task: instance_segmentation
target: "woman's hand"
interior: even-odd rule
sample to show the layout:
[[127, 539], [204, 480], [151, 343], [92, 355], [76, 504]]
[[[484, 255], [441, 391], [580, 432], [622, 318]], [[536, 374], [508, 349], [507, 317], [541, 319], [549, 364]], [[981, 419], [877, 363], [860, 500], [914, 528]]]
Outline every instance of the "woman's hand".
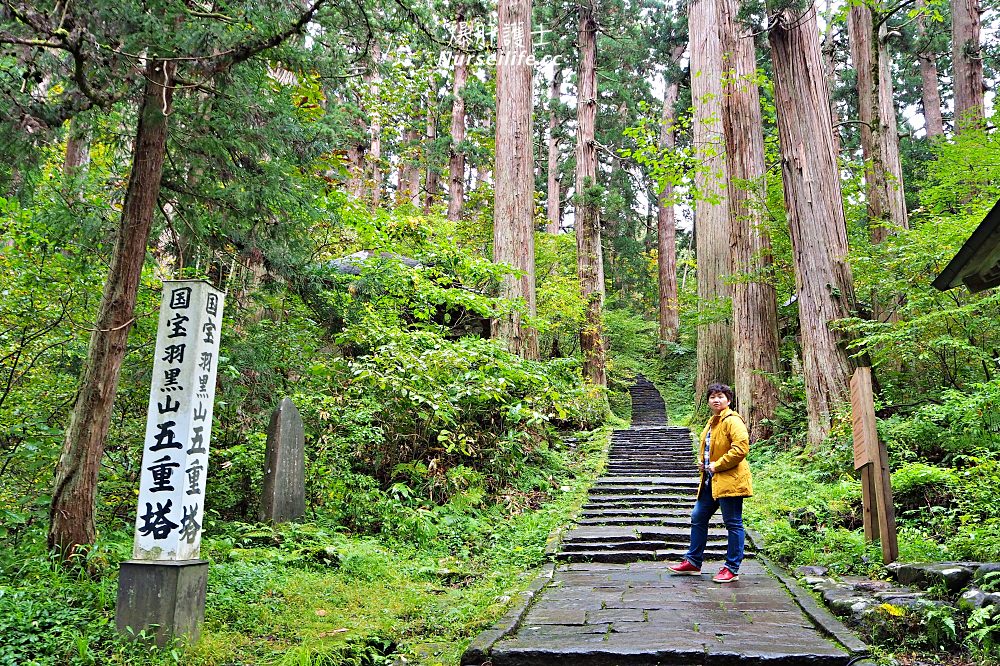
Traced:
[[708, 464], [708, 469], [710, 473], [715, 474], [716, 470], [714, 461]]

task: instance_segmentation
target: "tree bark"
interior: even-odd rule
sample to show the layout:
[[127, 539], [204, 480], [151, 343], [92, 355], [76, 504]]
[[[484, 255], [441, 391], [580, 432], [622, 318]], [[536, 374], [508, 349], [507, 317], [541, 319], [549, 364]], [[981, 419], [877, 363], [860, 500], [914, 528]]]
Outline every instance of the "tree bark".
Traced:
[[406, 130], [403, 153], [401, 160], [399, 175], [399, 185], [397, 193], [397, 206], [407, 204], [418, 205], [420, 193], [419, 145], [420, 135], [419, 130], [412, 126]]
[[894, 105], [889, 56], [884, 40], [886, 30], [884, 21], [876, 36], [871, 8], [863, 3], [850, 6], [848, 18], [852, 60], [857, 74], [857, 88], [859, 101], [860, 129], [863, 157], [865, 161], [866, 200], [870, 234], [873, 243], [882, 243], [894, 229], [909, 227], [904, 196], [896, 114]]
[[426, 164], [424, 213], [429, 214], [438, 196], [440, 173], [434, 158], [434, 143], [437, 138], [437, 123], [436, 94], [433, 89], [429, 94], [428, 101], [426, 132], [426, 141], [424, 145], [424, 153], [426, 157]]
[[89, 128], [79, 116], [74, 116], [71, 120], [69, 125], [63, 169], [63, 177], [71, 179], [90, 162], [89, 143]]
[[347, 154], [348, 168], [348, 175], [347, 188], [349, 193], [355, 198], [359, 198], [363, 195], [365, 166], [364, 161], [364, 146], [356, 142], [352, 142], [348, 148]]
[[944, 132], [936, 57], [926, 28], [926, 22], [924, 13], [926, 9], [926, 0], [917, 0], [917, 9], [919, 13], [917, 26], [918, 42], [922, 47], [917, 55], [920, 64], [921, 80], [922, 103], [926, 134], [928, 138], [940, 137]]
[[854, 301], [852, 273], [845, 259], [848, 251], [845, 216], [828, 109], [828, 91], [822, 68], [817, 21], [812, 11], [801, 16], [788, 8], [771, 18], [770, 40], [774, 69], [774, 83], [785, 198], [796, 273], [796, 282], [808, 419], [808, 440], [811, 448], [819, 445], [830, 430], [832, 415], [838, 403], [848, 399], [851, 364], [841, 344], [841, 336], [830, 328], [829, 323], [848, 316]]
[[[381, 197], [383, 174], [381, 161], [382, 155], [382, 145], [381, 134], [382, 128], [380, 111], [377, 104], [371, 115], [371, 121], [369, 126], [370, 144], [369, 153], [371, 169], [371, 185], [370, 198], [373, 211], [377, 210], [381, 203]], [[365, 76], [365, 80], [369, 85], [372, 100], [377, 99], [381, 85], [381, 78], [378, 68], [381, 62], [381, 48], [379, 42], [375, 41], [372, 46], [372, 62], [369, 70]]]
[[597, 24], [594, 14], [593, 0], [583, 0], [579, 6], [578, 46], [580, 58], [577, 97], [577, 115], [578, 121], [576, 155], [575, 208], [575, 224], [577, 251], [577, 272], [585, 308], [585, 321], [580, 335], [584, 377], [594, 385], [607, 386], [605, 351], [603, 336], [603, 306], [605, 292], [599, 197], [595, 190], [597, 186], [597, 163], [595, 138], [597, 103], [597, 89], [596, 42]]
[[770, 435], [770, 427], [764, 422], [772, 420], [778, 403], [778, 391], [774, 381], [779, 369], [779, 347], [776, 291], [771, 281], [772, 259], [770, 239], [765, 228], [766, 218], [767, 185], [763, 130], [753, 34], [736, 18], [739, 8], [738, 0], [715, 0], [718, 7], [718, 22], [722, 52], [728, 55], [722, 104], [722, 120], [724, 129], [731, 239], [732, 270], [741, 277], [732, 285], [735, 390], [740, 412], [746, 420], [752, 440], [763, 439]]
[[[532, 115], [532, 77], [531, 0], [500, 0], [498, 5], [499, 41], [497, 60], [496, 92], [495, 171], [494, 260], [511, 266], [522, 274], [505, 276], [502, 292], [503, 297], [522, 299], [526, 315], [534, 316], [536, 312], [534, 238], [534, 189]], [[511, 351], [531, 360], [539, 358], [537, 333], [524, 323], [521, 312], [514, 312], [495, 321], [495, 334], [505, 341]]]
[[833, 93], [837, 81], [836, 58], [836, 45], [835, 41], [836, 27], [834, 20], [834, 10], [832, 0], [827, 0], [826, 9], [824, 16], [826, 28], [823, 38], [821, 51], [823, 55], [824, 73], [830, 93], [829, 98], [829, 105], [833, 130], [833, 137], [835, 153], [839, 158], [841, 150], [841, 137], [839, 127], [840, 120]]
[[729, 316], [708, 315], [710, 310], [725, 310], [729, 304], [730, 290], [723, 280], [731, 271], [729, 210], [725, 192], [726, 168], [723, 152], [721, 110], [723, 61], [714, 0], [694, 0], [689, 7], [691, 90], [694, 112], [693, 138], [698, 167], [694, 177], [698, 196], [695, 203], [696, 250], [699, 309], [714, 320], [699, 325], [697, 343], [696, 403], [699, 412], [704, 405], [706, 389], [711, 382], [733, 383], [733, 356], [732, 321]]
[[981, 126], [984, 120], [984, 88], [982, 55], [980, 42], [981, 22], [981, 8], [979, 0], [951, 0], [954, 83], [955, 132], [975, 127]]
[[562, 77], [562, 70], [556, 65], [550, 87], [549, 96], [549, 125], [547, 175], [547, 233], [556, 234], [560, 233], [561, 216], [560, 193], [561, 187], [559, 165], [561, 155], [558, 138], [556, 132], [558, 125], [557, 106], [559, 102]]
[[166, 147], [167, 123], [173, 96], [173, 74], [177, 63], [150, 59], [144, 71], [146, 82], [139, 114], [131, 171], [107, 281], [103, 293], [61, 455], [57, 463], [50, 512], [49, 547], [67, 561], [84, 545], [95, 541], [94, 507], [99, 469], [129, 332], [133, 322], [138, 287], [159, 192]]
[[[661, 342], [661, 354], [665, 353], [666, 347], [662, 342], [676, 342], [678, 338], [679, 322], [679, 305], [677, 283], [676, 256], [676, 223], [673, 196], [673, 184], [668, 180], [657, 198], [657, 249], [659, 312], [659, 338]], [[676, 145], [675, 106], [679, 97], [680, 82], [674, 77], [666, 82], [661, 120], [660, 147], [661, 151], [672, 151]], [[685, 46], [679, 46], [672, 54], [672, 63], [676, 63], [683, 54]]]
[[[464, 202], [465, 186], [466, 156], [461, 144], [465, 141], [466, 131], [466, 107], [464, 92], [468, 77], [468, 67], [469, 55], [460, 51], [456, 55], [453, 88], [453, 101], [450, 130], [451, 142], [449, 162], [449, 189], [448, 220], [460, 221]], [[463, 24], [461, 15], [457, 24], [460, 28]]]

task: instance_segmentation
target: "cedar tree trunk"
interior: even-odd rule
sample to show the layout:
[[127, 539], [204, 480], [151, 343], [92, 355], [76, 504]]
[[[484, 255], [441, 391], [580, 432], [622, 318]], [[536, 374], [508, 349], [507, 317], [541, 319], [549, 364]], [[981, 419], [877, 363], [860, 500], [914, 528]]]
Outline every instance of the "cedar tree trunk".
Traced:
[[426, 188], [424, 207], [424, 213], [429, 214], [437, 198], [439, 187], [440, 175], [435, 158], [434, 144], [437, 138], [437, 124], [436, 95], [433, 90], [429, 93], [428, 103], [426, 133], [426, 141], [424, 145], [424, 153], [426, 157], [427, 169], [425, 178]]
[[139, 114], [131, 171], [107, 280], [99, 307], [95, 329], [91, 336], [87, 356], [61, 454], [55, 469], [55, 480], [50, 510], [49, 547], [67, 560], [82, 546], [95, 542], [94, 508], [99, 470], [128, 336], [133, 321], [137, 292], [160, 187], [166, 146], [167, 124], [174, 88], [172, 84], [176, 63], [150, 60], [145, 69], [146, 84]]
[[956, 132], [960, 132], [964, 129], [981, 125], [984, 119], [984, 87], [982, 53], [980, 44], [981, 16], [982, 11], [979, 0], [951, 0], [953, 61], [954, 72], [955, 124]]
[[779, 370], [779, 362], [776, 291], [771, 281], [772, 259], [770, 239], [765, 228], [767, 188], [762, 117], [756, 74], [755, 46], [751, 31], [738, 22], [739, 0], [715, 0], [718, 7], [718, 23], [722, 49], [728, 58], [722, 102], [722, 119], [724, 128], [731, 238], [732, 270], [742, 277], [732, 285], [735, 393], [739, 401], [739, 410], [746, 420], [753, 441], [770, 435], [770, 428], [763, 422], [773, 418], [778, 402], [778, 392], [774, 379]]
[[600, 220], [600, 204], [597, 186], [597, 163], [595, 138], [597, 102], [596, 32], [597, 27], [592, 0], [583, 0], [579, 6], [579, 25], [578, 42], [580, 63], [579, 68], [577, 100], [578, 133], [576, 151], [576, 171], [575, 194], [576, 198], [575, 225], [577, 248], [577, 273], [586, 310], [584, 325], [580, 336], [584, 377], [594, 385], [607, 386], [602, 314], [605, 290]]
[[698, 326], [697, 347], [696, 403], [700, 412], [704, 403], [707, 386], [713, 382], [733, 383], [733, 352], [732, 319], [725, 312], [729, 305], [730, 290], [723, 280], [731, 271], [730, 243], [731, 239], [728, 204], [726, 200], [726, 170], [721, 122], [723, 58], [714, 0], [694, 0], [689, 7], [691, 90], [694, 113], [693, 137], [698, 165], [695, 180], [698, 196], [695, 203], [695, 231], [699, 308], [703, 310], [717, 310], [708, 323]]
[[404, 147], [399, 173], [399, 184], [396, 203], [397, 206], [409, 203], [415, 206], [419, 203], [420, 188], [419, 148], [420, 134], [419, 130], [411, 126], [407, 131], [405, 136]]
[[[673, 195], [673, 183], [668, 180], [657, 198], [657, 251], [659, 306], [659, 341], [676, 342], [678, 338], [679, 320], [679, 309], [676, 262], [676, 225]], [[680, 83], [676, 75], [666, 83], [661, 121], [660, 146], [662, 151], [672, 151], [676, 144], [675, 108], [679, 95]], [[676, 63], [685, 50], [683, 45], [674, 50], [672, 63]], [[661, 344], [661, 353], [665, 353], [666, 347]]]
[[863, 156], [866, 166], [865, 178], [866, 182], [868, 219], [872, 243], [882, 243], [894, 229], [908, 227], [899, 150], [898, 133], [894, 103], [888, 51], [884, 44], [885, 26], [883, 21], [878, 35], [875, 34], [872, 11], [868, 6], [860, 4], [850, 6], [848, 18], [852, 60], [857, 74], [857, 88], [859, 101], [860, 129]]
[[917, 0], [917, 9], [920, 13], [917, 19], [918, 42], [922, 48], [918, 54], [918, 59], [920, 64], [922, 104], [925, 121], [925, 129], [928, 139], [943, 135], [944, 132], [936, 57], [927, 32], [925, 14], [926, 0]]
[[[465, 141], [466, 131], [466, 107], [464, 92], [468, 77], [468, 67], [469, 55], [461, 51], [456, 54], [452, 94], [453, 100], [450, 131], [451, 140], [449, 162], [449, 199], [447, 216], [449, 220], [456, 221], [460, 220], [463, 207], [466, 170], [465, 153], [461, 145]], [[461, 16], [457, 24], [461, 28], [463, 22]]]
[[[381, 193], [383, 176], [381, 160], [382, 154], [381, 130], [382, 130], [380, 113], [376, 108], [372, 114], [369, 128], [370, 142], [369, 154], [371, 169], [371, 191], [370, 198], [373, 209], [378, 209], [381, 203]], [[379, 44], [376, 40], [372, 46], [372, 62], [370, 68], [365, 76], [365, 80], [369, 85], [372, 98], [377, 100], [381, 82], [381, 78], [378, 68], [381, 61], [381, 49]]]
[[845, 259], [848, 252], [845, 217], [828, 107], [828, 90], [823, 72], [817, 23], [813, 11], [802, 15], [786, 8], [771, 18], [772, 27], [769, 32], [774, 68], [774, 83], [785, 198], [796, 273], [796, 282], [808, 419], [808, 438], [811, 449], [817, 447], [830, 431], [832, 415], [838, 404], [848, 399], [851, 364], [841, 344], [841, 336], [830, 328], [830, 323], [848, 316], [854, 303], [852, 273]]
[[[532, 115], [532, 81], [531, 0], [500, 0], [498, 7], [499, 27], [499, 46], [497, 59], [495, 155], [494, 185], [495, 189], [494, 260], [511, 266], [522, 274], [518, 276], [505, 276], [502, 296], [523, 300], [525, 314], [533, 316], [536, 311], [534, 239], [534, 189]], [[526, 358], [535, 359], [539, 357], [537, 333], [523, 322], [523, 314], [516, 311], [495, 321], [495, 334], [506, 342], [510, 350]]]
[[547, 232], [553, 234], [559, 234], [561, 219], [560, 193], [561, 188], [559, 168], [560, 156], [559, 142], [556, 133], [558, 126], [557, 106], [559, 102], [562, 76], [562, 70], [556, 66], [552, 79], [549, 92], [549, 124], [548, 147], [547, 176]]

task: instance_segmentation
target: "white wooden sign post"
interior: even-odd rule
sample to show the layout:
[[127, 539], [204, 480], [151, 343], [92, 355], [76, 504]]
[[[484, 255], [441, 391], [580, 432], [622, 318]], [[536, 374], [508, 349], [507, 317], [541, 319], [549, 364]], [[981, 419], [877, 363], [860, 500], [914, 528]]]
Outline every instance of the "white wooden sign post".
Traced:
[[208, 562], [199, 559], [207, 471], [224, 294], [204, 281], [164, 281], [146, 426], [132, 560], [122, 563], [116, 617], [120, 631], [150, 631], [162, 645], [173, 635], [196, 639], [203, 619]]

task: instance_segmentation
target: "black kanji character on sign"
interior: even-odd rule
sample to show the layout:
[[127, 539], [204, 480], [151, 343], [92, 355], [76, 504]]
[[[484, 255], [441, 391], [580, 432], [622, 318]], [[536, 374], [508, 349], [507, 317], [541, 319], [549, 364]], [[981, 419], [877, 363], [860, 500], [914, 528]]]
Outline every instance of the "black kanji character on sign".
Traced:
[[153, 465], [147, 468], [152, 474], [153, 484], [149, 492], [173, 491], [174, 487], [170, 485], [175, 468], [179, 468], [180, 464], [172, 461], [169, 456], [165, 456], [157, 460], [153, 461]]
[[153, 436], [156, 441], [155, 445], [151, 446], [149, 450], [155, 452], [165, 448], [171, 448], [182, 449], [182, 443], [175, 441], [175, 434], [172, 428], [177, 425], [175, 421], [165, 421], [167, 422], [156, 424], [160, 431]]
[[196, 459], [185, 471], [188, 477], [188, 487], [186, 491], [186, 495], [197, 495], [201, 494], [200, 483], [200, 478], [204, 468], [200, 460]]
[[219, 300], [217, 294], [209, 293], [207, 296], [205, 312], [210, 315], [214, 316], [218, 314], [218, 308]]
[[178, 412], [180, 405], [179, 401], [172, 402], [169, 394], [165, 397], [165, 401], [161, 403], [157, 403], [158, 412], [161, 414], [172, 412]]
[[169, 306], [172, 309], [187, 309], [190, 305], [190, 298], [192, 290], [190, 287], [182, 287], [171, 290]]
[[211, 344], [214, 343], [214, 332], [217, 328], [216, 324], [210, 320], [204, 324], [203, 323], [202, 329], [204, 336], [203, 342]]
[[179, 534], [180, 538], [185, 539], [188, 544], [194, 544], [200, 532], [201, 526], [196, 520], [198, 513], [199, 506], [196, 504], [190, 507], [185, 506], [183, 510], [183, 516], [181, 520], [181, 529]]
[[198, 367], [206, 372], [210, 371], [213, 358], [213, 352], [202, 352], [200, 360]]
[[166, 337], [171, 338], [184, 337], [188, 334], [184, 324], [189, 321], [188, 317], [180, 313], [177, 313], [167, 322], [171, 329], [171, 333]]
[[164, 383], [160, 390], [163, 392], [167, 392], [184, 391], [183, 387], [178, 382], [179, 376], [181, 372], [181, 368], [171, 368], [164, 370]]
[[208, 398], [207, 386], [209, 378], [209, 374], [205, 374], [198, 377], [199, 389], [196, 397], [203, 398]]
[[139, 518], [144, 522], [138, 529], [140, 536], [147, 536], [151, 534], [155, 540], [161, 540], [167, 538], [170, 532], [179, 526], [166, 518], [172, 507], [172, 500], [168, 499], [164, 505], [156, 501], [156, 510], [153, 509], [151, 503], [145, 503], [146, 509], [146, 513]]
[[203, 454], [207, 454], [207, 450], [204, 445], [204, 439], [202, 435], [205, 426], [193, 426], [192, 431], [191, 448], [187, 450], [187, 455]]
[[197, 406], [194, 410], [192, 415], [193, 421], [206, 421], [208, 414], [208, 412], [203, 403], [199, 401]]
[[164, 349], [164, 355], [162, 360], [169, 363], [183, 363], [186, 344], [176, 344], [172, 345], [167, 345]]

